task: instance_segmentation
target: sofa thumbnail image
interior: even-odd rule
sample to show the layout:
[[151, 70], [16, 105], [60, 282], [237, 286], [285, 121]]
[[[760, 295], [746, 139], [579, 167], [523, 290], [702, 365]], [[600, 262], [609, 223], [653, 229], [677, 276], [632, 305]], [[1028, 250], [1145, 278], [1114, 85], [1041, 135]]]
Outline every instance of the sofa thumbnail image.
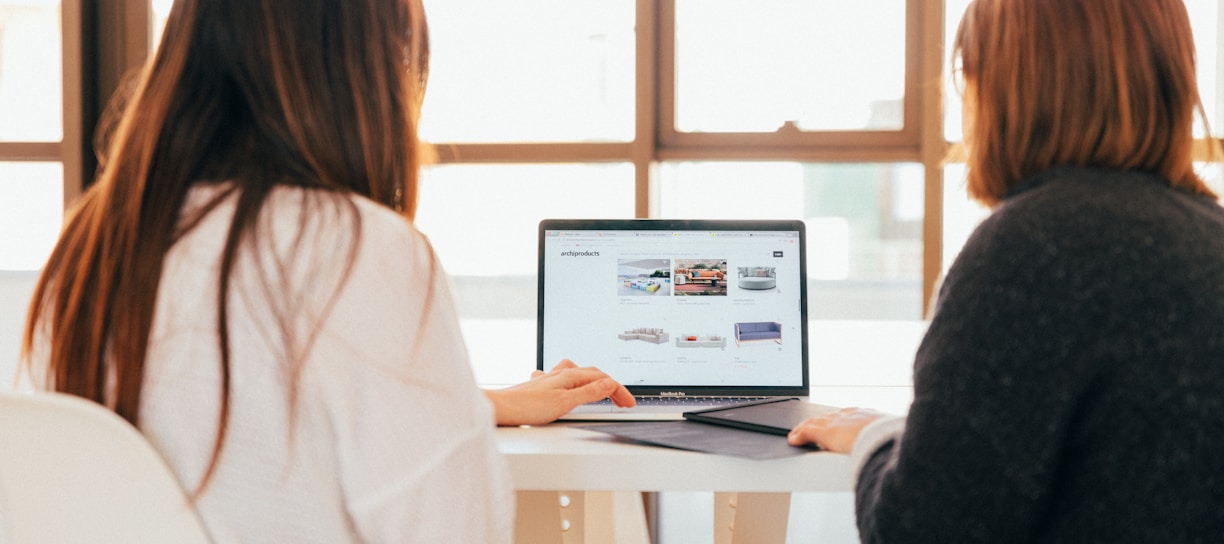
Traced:
[[717, 269], [678, 269], [673, 277], [675, 284], [675, 294], [679, 296], [727, 296], [727, 277], [724, 271]]
[[641, 340], [657, 344], [661, 344], [668, 341], [670, 335], [661, 328], [636, 328], [623, 332], [625, 333], [618, 334], [618, 338], [622, 340]]
[[781, 344], [782, 340], [782, 331], [781, 324], [777, 322], [744, 322], [740, 323], [736, 323], [734, 327], [736, 343], [739, 345], [743, 342], [772, 341]]
[[627, 279], [622, 282], [625, 286], [646, 291], [652, 293], [658, 291], [660, 288], [660, 284], [658, 280], [644, 280], [640, 279], [636, 280], [631, 280]]
[[679, 269], [676, 278], [676, 283], [679, 285], [703, 283], [713, 286], [717, 286], [719, 282], [725, 278], [725, 274], [721, 270], [713, 269], [694, 269], [690, 270], [684, 269]]
[[705, 347], [725, 349], [726, 343], [726, 337], [717, 335], [685, 335], [681, 334], [675, 338], [676, 347]]
[[775, 267], [738, 267], [738, 279], [737, 284], [739, 288], [750, 290], [762, 290], [771, 289], [776, 287], [776, 276]]

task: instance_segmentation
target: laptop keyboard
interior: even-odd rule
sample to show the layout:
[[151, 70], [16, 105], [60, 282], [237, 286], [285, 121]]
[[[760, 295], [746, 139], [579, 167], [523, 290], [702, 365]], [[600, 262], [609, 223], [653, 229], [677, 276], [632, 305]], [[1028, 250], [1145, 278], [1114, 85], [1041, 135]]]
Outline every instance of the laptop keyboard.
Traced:
[[[637, 406], [723, 406], [765, 400], [770, 397], [754, 396], [735, 397], [717, 396], [696, 396], [674, 397], [650, 396], [636, 396]], [[596, 405], [607, 405], [612, 403], [611, 399], [605, 399], [591, 404]]]

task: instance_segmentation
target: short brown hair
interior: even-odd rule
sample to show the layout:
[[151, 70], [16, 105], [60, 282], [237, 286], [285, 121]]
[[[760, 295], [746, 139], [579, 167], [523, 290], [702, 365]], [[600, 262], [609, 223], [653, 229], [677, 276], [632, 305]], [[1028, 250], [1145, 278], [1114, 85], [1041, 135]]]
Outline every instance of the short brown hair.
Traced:
[[1013, 185], [1052, 166], [1071, 165], [1151, 172], [1164, 177], [1175, 187], [1205, 195], [1215, 196], [1194, 171], [1192, 159], [1194, 113], [1206, 124], [1195, 76], [1195, 50], [1184, 0], [975, 0], [968, 8], [960, 24], [953, 47], [953, 61], [963, 73], [972, 128], [964, 135], [968, 149], [968, 188], [970, 196], [990, 206], [998, 203]]

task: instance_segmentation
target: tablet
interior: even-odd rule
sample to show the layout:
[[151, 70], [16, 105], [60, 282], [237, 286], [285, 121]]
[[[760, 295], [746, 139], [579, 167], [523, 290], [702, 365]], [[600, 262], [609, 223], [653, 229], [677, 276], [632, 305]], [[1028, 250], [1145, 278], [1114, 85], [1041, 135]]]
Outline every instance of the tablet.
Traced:
[[784, 436], [800, 423], [808, 419], [836, 411], [838, 408], [812, 403], [800, 398], [790, 398], [770, 399], [765, 401], [684, 412], [683, 417], [688, 420]]

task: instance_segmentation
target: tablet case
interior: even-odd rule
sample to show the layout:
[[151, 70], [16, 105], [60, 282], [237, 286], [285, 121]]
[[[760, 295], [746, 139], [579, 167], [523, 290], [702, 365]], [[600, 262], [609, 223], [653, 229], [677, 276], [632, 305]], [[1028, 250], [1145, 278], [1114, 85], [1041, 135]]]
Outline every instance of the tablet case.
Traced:
[[800, 423], [808, 419], [829, 413], [838, 409], [833, 407], [811, 403], [799, 398], [780, 398], [758, 402], [691, 411], [683, 414], [684, 418], [688, 420], [784, 436]]

